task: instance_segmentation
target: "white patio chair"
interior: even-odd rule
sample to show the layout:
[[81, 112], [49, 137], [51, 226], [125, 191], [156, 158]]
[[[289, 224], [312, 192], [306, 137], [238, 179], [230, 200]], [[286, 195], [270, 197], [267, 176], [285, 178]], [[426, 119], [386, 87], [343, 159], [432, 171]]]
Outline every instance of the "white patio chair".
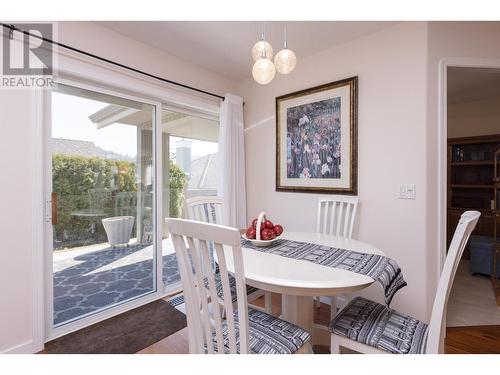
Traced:
[[[319, 197], [318, 201], [316, 229], [318, 233], [329, 234], [348, 238], [352, 238], [359, 200], [359, 197], [347, 196], [330, 196], [328, 197]], [[339, 306], [339, 300], [342, 300], [344, 306], [351, 300], [350, 296], [346, 295], [340, 296], [330, 296], [330, 303], [331, 319], [335, 316]], [[320, 297], [316, 297], [316, 303], [318, 307], [320, 302]]]
[[[211, 353], [276, 354], [311, 353], [310, 333], [299, 327], [268, 314], [248, 307], [247, 301], [243, 259], [239, 231], [234, 228], [181, 219], [167, 219], [168, 226], [177, 256], [186, 305], [189, 345], [189, 352], [195, 354]], [[237, 310], [233, 309], [230, 276], [226, 264], [231, 259], [234, 266], [235, 289], [237, 298]], [[217, 278], [210, 261], [209, 244], [213, 244], [219, 264], [219, 277]], [[221, 299], [217, 284], [220, 279], [223, 306], [219, 304]], [[223, 319], [222, 309], [226, 310], [226, 318]]]
[[[190, 220], [198, 221], [215, 224], [223, 224], [222, 215], [223, 200], [221, 197], [211, 196], [202, 196], [200, 197], [193, 197], [186, 200], [187, 213]], [[264, 295], [265, 301], [264, 309], [255, 305], [251, 305], [256, 309], [272, 314], [272, 296], [270, 292], [266, 292], [253, 287], [247, 286], [247, 297], [250, 302]], [[234, 295], [234, 302], [236, 302], [236, 296]]]
[[420, 353], [435, 354], [442, 353], [441, 341], [445, 309], [455, 274], [461, 257], [467, 242], [480, 217], [480, 213], [476, 211], [468, 211], [463, 213], [455, 231], [445, 262], [438, 285], [429, 325], [407, 315], [388, 308], [384, 305], [359, 297], [353, 300], [334, 318], [329, 327], [331, 334], [331, 354], [340, 353], [340, 347], [348, 348], [361, 353], [374, 353], [413, 354]]

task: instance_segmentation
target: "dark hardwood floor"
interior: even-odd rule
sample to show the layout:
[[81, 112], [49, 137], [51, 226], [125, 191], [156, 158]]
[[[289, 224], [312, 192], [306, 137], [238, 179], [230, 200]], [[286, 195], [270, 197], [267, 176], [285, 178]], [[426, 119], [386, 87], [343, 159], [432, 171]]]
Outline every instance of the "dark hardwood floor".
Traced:
[[445, 340], [445, 352], [448, 354], [500, 354], [500, 326], [473, 326], [469, 327], [447, 327], [447, 336]]

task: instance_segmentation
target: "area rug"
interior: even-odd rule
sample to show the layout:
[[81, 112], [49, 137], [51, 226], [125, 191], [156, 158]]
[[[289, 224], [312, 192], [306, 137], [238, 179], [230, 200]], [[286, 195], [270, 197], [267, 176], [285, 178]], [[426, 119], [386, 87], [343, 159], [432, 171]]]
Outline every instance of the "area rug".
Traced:
[[158, 300], [153, 302], [62, 337], [49, 342], [45, 346], [45, 352], [49, 354], [130, 354], [135, 353], [168, 336], [186, 327], [186, 318], [184, 314], [176, 309], [169, 303], [163, 300]]
[[490, 276], [474, 275], [470, 274], [470, 260], [461, 259], [453, 284], [450, 295], [447, 308], [447, 317], [446, 322], [448, 327], [473, 326], [489, 326], [500, 325], [500, 307], [497, 307]]
[[[155, 266], [152, 257], [152, 246], [143, 244], [132, 244], [126, 247], [107, 248], [56, 261], [54, 263], [53, 291], [54, 295], [54, 324], [57, 325], [84, 315], [95, 312], [103, 308], [154, 291], [153, 270]], [[172, 286], [180, 283], [180, 276], [175, 253], [163, 256], [163, 281], [164, 285]]]

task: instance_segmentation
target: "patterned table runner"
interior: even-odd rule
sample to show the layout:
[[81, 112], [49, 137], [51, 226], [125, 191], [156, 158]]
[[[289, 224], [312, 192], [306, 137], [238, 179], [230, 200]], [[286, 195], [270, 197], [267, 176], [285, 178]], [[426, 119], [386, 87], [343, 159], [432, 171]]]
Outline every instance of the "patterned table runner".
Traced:
[[248, 248], [267, 253], [279, 255], [289, 258], [303, 260], [322, 265], [335, 268], [342, 269], [371, 277], [382, 285], [385, 295], [385, 301], [388, 306], [397, 291], [407, 285], [404, 279], [400, 268], [394, 260], [381, 255], [362, 253], [323, 245], [285, 240], [280, 240], [267, 247], [262, 247], [254, 246], [249, 240], [242, 240], [242, 246]]

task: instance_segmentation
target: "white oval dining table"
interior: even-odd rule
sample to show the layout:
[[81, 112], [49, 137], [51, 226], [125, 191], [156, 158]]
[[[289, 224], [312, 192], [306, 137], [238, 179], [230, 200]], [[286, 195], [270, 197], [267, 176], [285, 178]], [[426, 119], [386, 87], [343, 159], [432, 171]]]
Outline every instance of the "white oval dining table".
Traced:
[[[244, 247], [242, 248], [246, 282], [251, 286], [264, 290], [282, 294], [283, 298], [282, 315], [284, 319], [313, 332], [313, 339], [315, 343], [325, 343], [325, 338], [316, 328], [313, 324], [313, 296], [333, 296], [358, 291], [371, 285], [374, 281], [371, 277], [344, 270], [313, 263], [305, 260], [293, 259]], [[382, 251], [364, 242], [332, 235], [306, 232], [285, 231], [280, 238], [294, 241], [312, 243], [366, 253], [385, 255]], [[226, 255], [227, 266], [230, 273], [234, 271], [232, 256]], [[318, 338], [322, 335], [323, 339]]]

